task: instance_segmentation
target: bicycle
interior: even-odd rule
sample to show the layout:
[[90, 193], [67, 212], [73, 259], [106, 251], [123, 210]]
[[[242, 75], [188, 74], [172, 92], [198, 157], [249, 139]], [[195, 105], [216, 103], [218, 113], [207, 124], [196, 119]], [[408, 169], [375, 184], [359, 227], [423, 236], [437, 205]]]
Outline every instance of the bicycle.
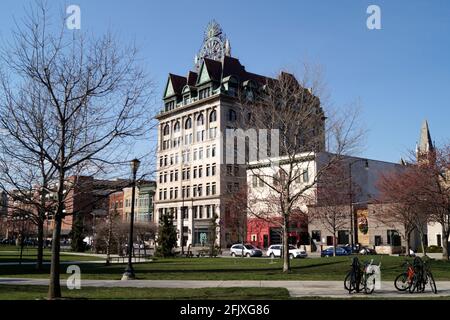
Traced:
[[374, 267], [381, 267], [381, 264], [377, 266], [373, 265], [373, 259], [369, 262], [365, 262], [363, 268], [357, 257], [354, 257], [352, 261], [352, 268], [346, 276], [344, 280], [344, 288], [351, 293], [354, 291], [359, 293], [362, 289], [364, 293], [369, 294], [373, 293], [375, 288], [375, 277], [376, 271]]
[[409, 288], [409, 293], [420, 292], [424, 292], [428, 283], [430, 285], [431, 291], [435, 294], [437, 294], [437, 288], [432, 274], [428, 262], [424, 261], [417, 256], [414, 260], [415, 273], [412, 279], [411, 284]]
[[409, 289], [413, 280], [414, 274], [415, 276], [415, 271], [413, 266], [409, 261], [405, 261], [405, 263], [401, 266], [406, 267], [406, 272], [404, 272], [400, 274], [395, 278], [394, 283], [395, 288], [399, 291], [405, 291]]

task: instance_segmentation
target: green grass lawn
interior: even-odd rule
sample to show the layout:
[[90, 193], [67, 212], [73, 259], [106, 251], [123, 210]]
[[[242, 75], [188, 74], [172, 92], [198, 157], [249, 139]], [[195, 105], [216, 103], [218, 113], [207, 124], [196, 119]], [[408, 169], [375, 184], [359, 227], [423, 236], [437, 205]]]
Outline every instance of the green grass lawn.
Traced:
[[[62, 290], [62, 296], [66, 299], [128, 299], [178, 299], [195, 300], [199, 299], [203, 300], [212, 299], [222, 300], [237, 299], [289, 299], [290, 297], [287, 289], [283, 288], [206, 288], [190, 289], [168, 288], [109, 288], [87, 287], [76, 290], [69, 290], [63, 287]], [[43, 299], [47, 296], [48, 286], [26, 286], [26, 291], [24, 286], [14, 285], [0, 285], [0, 300], [28, 300]]]
[[[292, 271], [286, 275], [281, 272], [282, 265], [281, 260], [236, 258], [182, 258], [160, 259], [151, 262], [134, 264], [137, 279], [209, 280], [337, 280], [342, 281], [350, 267], [352, 257], [332, 257], [330, 258], [316, 258], [291, 260], [292, 266]], [[80, 265], [83, 279], [103, 279], [120, 280], [126, 264], [115, 264], [108, 266], [100, 264], [84, 264]], [[362, 261], [373, 259], [375, 263], [381, 262], [382, 280], [392, 281], [403, 269], [402, 264], [406, 258], [379, 255], [375, 256], [361, 257]], [[42, 272], [37, 272], [31, 264], [21, 266], [0, 266], [0, 277], [19, 277], [48, 278], [48, 264]], [[433, 260], [431, 264], [431, 269], [436, 280], [450, 280], [450, 265], [449, 261]], [[63, 264], [61, 272], [62, 279], [67, 277], [66, 268]], [[75, 255], [72, 259], [78, 259]]]
[[[0, 262], [20, 262], [20, 248], [13, 246], [2, 246], [0, 253]], [[72, 255], [61, 252], [61, 261], [90, 261], [103, 260], [105, 259], [93, 256], [85, 255]], [[37, 254], [37, 248], [25, 248], [23, 251], [22, 262], [35, 262]], [[50, 261], [51, 254], [49, 249], [44, 249], [44, 261]]]

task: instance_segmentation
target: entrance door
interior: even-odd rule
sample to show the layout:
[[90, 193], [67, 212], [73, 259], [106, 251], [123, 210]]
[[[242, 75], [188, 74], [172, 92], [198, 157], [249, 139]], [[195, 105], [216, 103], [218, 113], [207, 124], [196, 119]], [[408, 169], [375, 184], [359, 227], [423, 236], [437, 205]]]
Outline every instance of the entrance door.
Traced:
[[270, 239], [270, 243], [273, 244], [281, 244], [282, 242], [282, 232], [281, 228], [270, 228], [270, 233], [269, 235]]
[[264, 236], [263, 234], [263, 247], [266, 248], [269, 246], [269, 237], [266, 233]]

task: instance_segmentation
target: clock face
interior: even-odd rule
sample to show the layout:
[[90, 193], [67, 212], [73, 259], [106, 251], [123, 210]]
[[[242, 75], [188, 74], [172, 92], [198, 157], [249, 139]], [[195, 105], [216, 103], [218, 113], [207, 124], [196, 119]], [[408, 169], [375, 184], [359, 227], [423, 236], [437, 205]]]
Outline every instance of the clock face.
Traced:
[[223, 57], [224, 53], [224, 49], [222, 41], [217, 37], [212, 37], [205, 42], [200, 52], [200, 57], [202, 58], [206, 57], [210, 59], [216, 60], [220, 60]]

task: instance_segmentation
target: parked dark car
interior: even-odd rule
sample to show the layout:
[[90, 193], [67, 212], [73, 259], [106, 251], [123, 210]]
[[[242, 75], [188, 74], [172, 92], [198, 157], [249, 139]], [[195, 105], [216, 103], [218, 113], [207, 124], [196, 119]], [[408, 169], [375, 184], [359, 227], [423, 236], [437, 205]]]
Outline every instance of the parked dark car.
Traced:
[[[321, 251], [321, 257], [329, 257], [333, 256], [334, 248], [332, 247], [330, 247]], [[337, 247], [336, 250], [336, 256], [345, 256], [351, 254], [346, 251], [346, 250], [341, 247]]]

